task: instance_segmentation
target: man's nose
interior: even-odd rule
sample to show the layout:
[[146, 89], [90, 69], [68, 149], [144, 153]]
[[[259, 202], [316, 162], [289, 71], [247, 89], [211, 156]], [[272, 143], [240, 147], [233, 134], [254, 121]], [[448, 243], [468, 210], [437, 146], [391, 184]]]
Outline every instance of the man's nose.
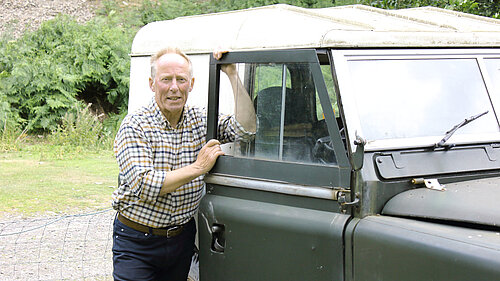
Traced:
[[179, 89], [177, 81], [175, 78], [173, 78], [171, 84], [170, 89], [173, 91], [175, 91]]

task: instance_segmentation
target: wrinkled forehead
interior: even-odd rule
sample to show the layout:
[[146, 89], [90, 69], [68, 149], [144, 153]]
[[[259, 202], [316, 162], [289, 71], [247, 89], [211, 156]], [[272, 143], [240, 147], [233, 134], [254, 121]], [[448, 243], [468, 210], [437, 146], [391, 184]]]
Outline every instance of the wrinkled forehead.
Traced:
[[192, 66], [190, 60], [178, 54], [174, 53], [167, 53], [158, 58], [156, 62], [155, 61], [157, 71], [159, 72], [172, 71], [170, 70], [182, 71], [186, 72], [186, 74], [192, 77]]

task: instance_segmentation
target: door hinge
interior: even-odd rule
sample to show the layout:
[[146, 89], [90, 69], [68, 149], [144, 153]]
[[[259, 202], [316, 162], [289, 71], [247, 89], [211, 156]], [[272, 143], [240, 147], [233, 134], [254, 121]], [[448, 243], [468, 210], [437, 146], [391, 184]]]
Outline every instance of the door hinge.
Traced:
[[[350, 207], [353, 208], [359, 208], [360, 204], [360, 196], [358, 192], [357, 191], [354, 195], [354, 199], [352, 201], [348, 202], [347, 199], [347, 193], [351, 194], [349, 193], [351, 192], [340, 192], [338, 196], [338, 202], [340, 206], [340, 209], [342, 213], [346, 213], [348, 208]], [[348, 196], [348, 197], [352, 199], [351, 196]]]

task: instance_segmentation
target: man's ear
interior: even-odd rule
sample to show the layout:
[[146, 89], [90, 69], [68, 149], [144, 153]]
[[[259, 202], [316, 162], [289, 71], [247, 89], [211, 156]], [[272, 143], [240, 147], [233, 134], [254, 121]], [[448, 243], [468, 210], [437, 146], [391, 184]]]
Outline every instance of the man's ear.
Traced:
[[191, 80], [189, 91], [190, 93], [192, 90], [194, 85], [195, 79], [196, 78], [192, 77]]
[[150, 89], [154, 92], [154, 81], [150, 76], [149, 81], [149, 85]]

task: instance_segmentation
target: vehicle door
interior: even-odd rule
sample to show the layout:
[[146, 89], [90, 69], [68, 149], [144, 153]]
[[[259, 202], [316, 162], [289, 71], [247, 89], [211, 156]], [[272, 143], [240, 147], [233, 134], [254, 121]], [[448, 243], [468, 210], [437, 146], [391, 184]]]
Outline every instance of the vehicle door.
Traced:
[[315, 50], [289, 50], [285, 51], [234, 52], [226, 54], [220, 61], [211, 59], [208, 113], [208, 139], [217, 137], [217, 123], [219, 92], [227, 82], [220, 69], [223, 64], [236, 64], [240, 78], [253, 102], [257, 117], [257, 131], [253, 134], [239, 136], [226, 148], [226, 155], [220, 157], [212, 171], [206, 177], [206, 194], [201, 202], [199, 216], [200, 280], [342, 280], [344, 260], [343, 239], [344, 228], [350, 217], [349, 211], [341, 208], [336, 199], [349, 193], [350, 177], [350, 167], [338, 123], [342, 125], [336, 104], [336, 97], [327, 53]]

